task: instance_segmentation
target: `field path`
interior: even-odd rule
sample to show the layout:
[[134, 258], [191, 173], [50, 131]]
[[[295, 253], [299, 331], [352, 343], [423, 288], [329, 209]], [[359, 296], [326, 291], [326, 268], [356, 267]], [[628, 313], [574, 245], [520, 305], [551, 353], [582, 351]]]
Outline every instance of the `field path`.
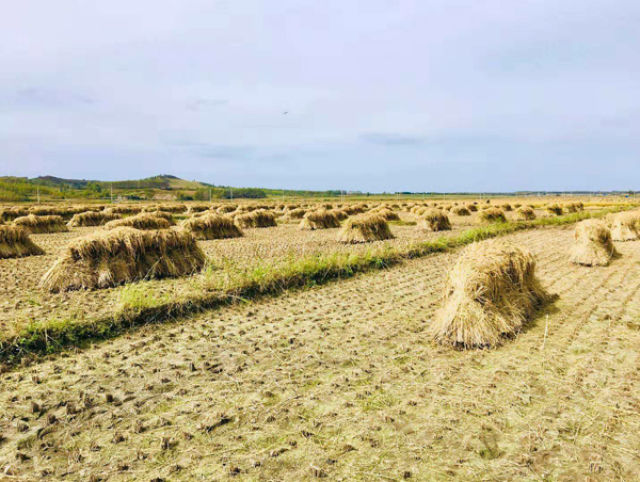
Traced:
[[462, 480], [590, 480], [635, 479], [640, 468], [640, 396], [638, 391], [640, 335], [640, 242], [617, 243], [622, 256], [606, 268], [582, 268], [567, 262], [573, 231], [571, 227], [532, 230], [505, 237], [535, 252], [538, 275], [546, 289], [560, 296], [516, 339], [495, 350], [459, 352], [430, 343], [425, 331], [439, 304], [444, 277], [457, 252], [425, 257], [396, 267], [313, 289], [206, 313], [174, 325], [153, 326], [83, 351], [0, 375], [0, 468], [9, 476], [28, 481], [48, 474], [52, 480], [211, 480], [238, 477], [244, 480], [304, 480], [327, 476], [328, 480], [424, 480], [458, 478]]

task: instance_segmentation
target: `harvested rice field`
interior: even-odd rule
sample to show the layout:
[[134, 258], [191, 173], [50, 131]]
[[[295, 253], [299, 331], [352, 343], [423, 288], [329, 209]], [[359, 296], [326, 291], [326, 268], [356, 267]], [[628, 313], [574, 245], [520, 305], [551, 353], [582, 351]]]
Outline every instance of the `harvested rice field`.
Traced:
[[0, 375], [0, 467], [7, 480], [309, 480], [324, 478], [328, 480], [634, 480], [640, 466], [640, 401], [637, 390], [640, 335], [640, 240], [615, 244], [621, 255], [605, 267], [589, 268], [570, 262], [574, 226], [528, 230], [503, 237], [534, 254], [540, 284], [557, 299], [541, 309], [522, 332], [496, 349], [461, 351], [433, 343], [427, 333], [442, 298], [447, 269], [460, 257], [460, 249], [404, 262], [396, 266], [326, 285], [222, 308], [163, 325], [151, 325], [105, 342], [6, 371]]
[[[47, 320], [88, 319], [108, 315], [121, 307], [132, 286], [144, 291], [147, 298], [159, 301], [187, 296], [191, 292], [202, 289], [202, 276], [150, 280], [135, 284], [91, 291], [75, 291], [52, 293], [43, 290], [40, 285], [41, 278], [61, 255], [72, 240], [106, 230], [101, 226], [89, 227], [71, 227], [68, 232], [31, 235], [31, 239], [45, 251], [45, 255], [14, 259], [0, 259], [0, 331], [6, 336], [13, 336], [29, 325]], [[224, 285], [230, 270], [234, 271], [277, 266], [301, 257], [337, 253], [366, 253], [386, 246], [402, 249], [416, 242], [434, 240], [442, 236], [454, 236], [468, 229], [482, 225], [479, 213], [464, 217], [448, 213], [452, 230], [436, 232], [420, 229], [415, 224], [420, 217], [407, 211], [397, 210], [401, 222], [391, 222], [389, 227], [395, 239], [356, 244], [343, 244], [336, 240], [340, 228], [309, 230], [302, 230], [298, 228], [299, 221], [294, 223], [281, 222], [278, 226], [266, 228], [245, 228], [243, 237], [238, 238], [197, 241], [210, 263], [204, 282], [208, 287]], [[508, 219], [515, 219], [514, 212], [507, 212]], [[538, 212], [540, 217], [548, 216], [541, 208]], [[600, 208], [595, 206], [586, 209], [594, 212]]]

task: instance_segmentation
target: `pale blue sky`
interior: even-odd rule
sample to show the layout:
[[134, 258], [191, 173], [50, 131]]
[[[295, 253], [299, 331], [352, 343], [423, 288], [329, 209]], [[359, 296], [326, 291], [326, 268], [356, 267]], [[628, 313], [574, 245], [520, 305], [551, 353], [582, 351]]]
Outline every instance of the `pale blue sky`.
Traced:
[[163, 173], [220, 184], [315, 189], [339, 188], [378, 191], [497, 191], [527, 189], [640, 189], [640, 2], [628, 0], [521, 0], [311, 1], [111, 0], [107, 2], [23, 0], [3, 5], [0, 30], [0, 175], [55, 175], [63, 177], [111, 179], [137, 178]]

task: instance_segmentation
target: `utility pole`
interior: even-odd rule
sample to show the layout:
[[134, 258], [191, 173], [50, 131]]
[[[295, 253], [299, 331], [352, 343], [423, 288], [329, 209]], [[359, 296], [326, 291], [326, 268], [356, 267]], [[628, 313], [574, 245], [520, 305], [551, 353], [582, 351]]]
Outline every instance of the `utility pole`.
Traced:
[[233, 194], [232, 187], [230, 187], [230, 199], [233, 199]]
[[211, 197], [212, 193], [211, 192], [211, 187], [209, 190], [209, 201], [211, 204]]
[[113, 186], [111, 182], [110, 187], [110, 202], [113, 203]]
[[37, 186], [37, 204], [41, 203], [40, 202], [39, 186]]

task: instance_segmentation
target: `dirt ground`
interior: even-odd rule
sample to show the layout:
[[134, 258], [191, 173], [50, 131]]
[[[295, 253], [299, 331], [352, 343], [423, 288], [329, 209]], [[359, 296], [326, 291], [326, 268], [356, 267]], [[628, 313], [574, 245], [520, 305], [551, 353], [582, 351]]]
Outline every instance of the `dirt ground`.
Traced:
[[542, 285], [559, 296], [515, 339], [494, 350], [459, 352], [430, 343], [425, 332], [439, 303], [446, 269], [456, 258], [457, 252], [414, 260], [387, 270], [275, 298], [210, 312], [170, 325], [150, 327], [89, 349], [0, 375], [0, 473], [12, 480], [151, 480], [310, 480], [324, 477], [328, 480], [635, 480], [640, 466], [640, 398], [638, 394], [640, 330], [640, 242], [616, 243], [622, 256], [606, 268], [577, 267], [567, 261], [573, 226], [523, 232], [507, 237], [534, 252]]

